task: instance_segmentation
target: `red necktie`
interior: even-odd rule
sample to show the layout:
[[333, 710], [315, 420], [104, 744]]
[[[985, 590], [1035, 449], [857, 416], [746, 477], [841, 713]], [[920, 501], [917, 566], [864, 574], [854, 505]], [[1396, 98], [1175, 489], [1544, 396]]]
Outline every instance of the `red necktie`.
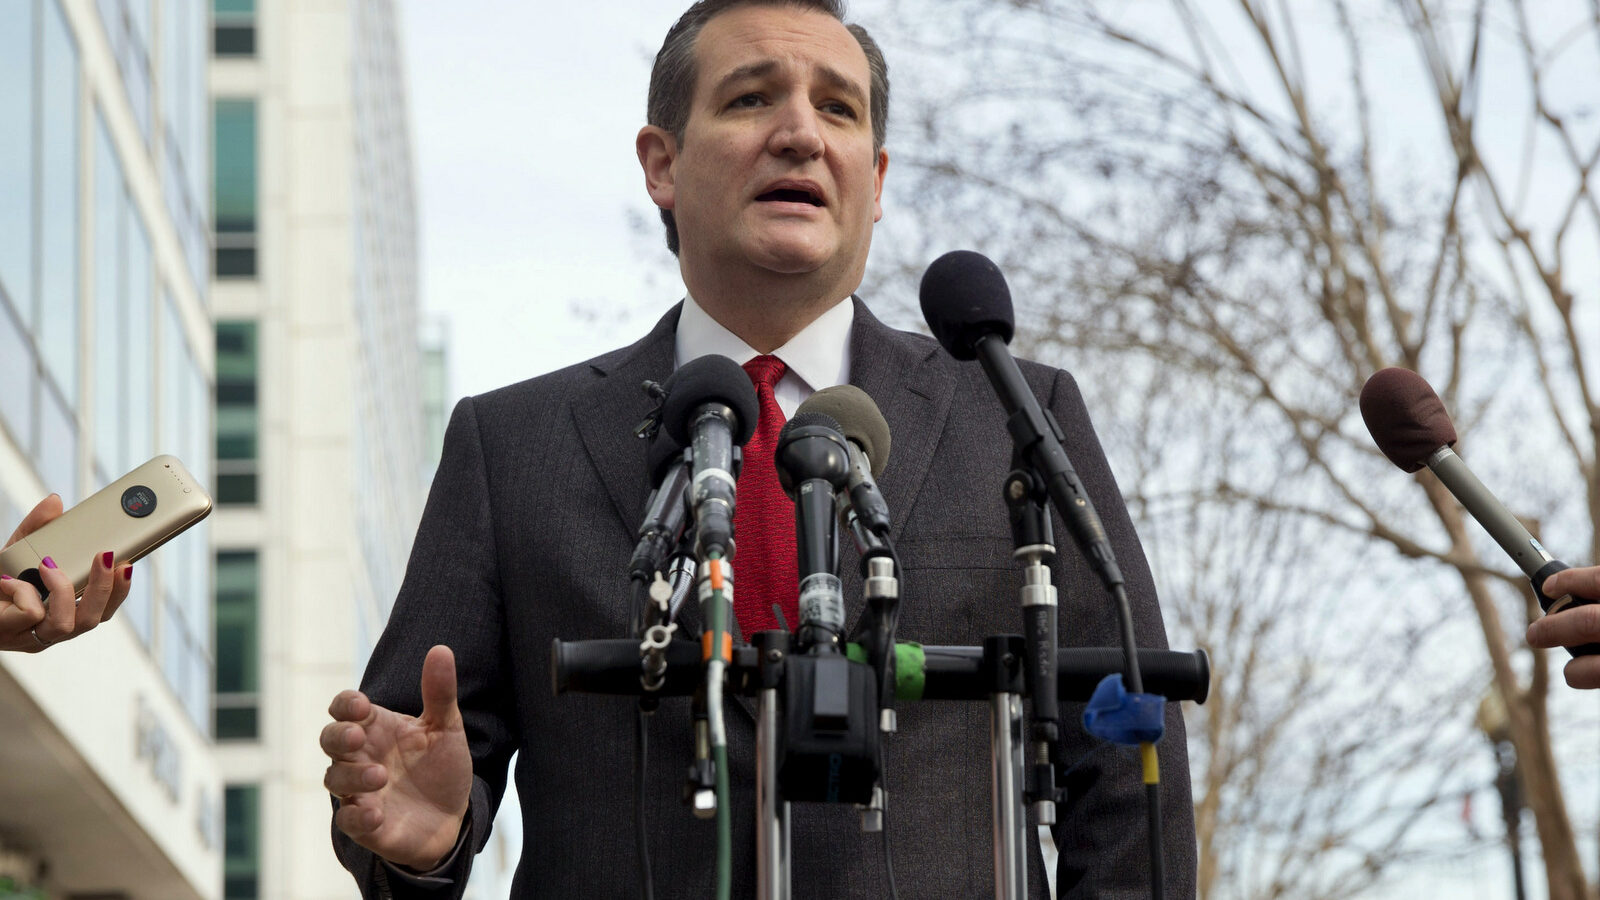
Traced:
[[790, 630], [798, 626], [798, 568], [795, 535], [794, 505], [779, 484], [774, 458], [779, 433], [786, 420], [775, 398], [774, 387], [787, 371], [786, 363], [771, 355], [761, 355], [743, 364], [756, 389], [759, 408], [758, 426], [743, 449], [743, 461], [737, 484], [735, 517], [734, 596], [735, 614], [745, 639], [759, 631], [778, 628], [772, 605], [779, 604]]

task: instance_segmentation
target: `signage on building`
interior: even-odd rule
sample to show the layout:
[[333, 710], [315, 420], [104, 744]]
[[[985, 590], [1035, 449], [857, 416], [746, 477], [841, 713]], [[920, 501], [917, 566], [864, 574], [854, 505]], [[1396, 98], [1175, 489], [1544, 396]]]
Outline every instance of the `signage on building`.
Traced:
[[135, 710], [135, 742], [137, 758], [146, 765], [153, 778], [164, 790], [170, 800], [175, 803], [179, 800], [182, 775], [182, 756], [179, 748], [148, 702], [140, 695], [137, 699]]

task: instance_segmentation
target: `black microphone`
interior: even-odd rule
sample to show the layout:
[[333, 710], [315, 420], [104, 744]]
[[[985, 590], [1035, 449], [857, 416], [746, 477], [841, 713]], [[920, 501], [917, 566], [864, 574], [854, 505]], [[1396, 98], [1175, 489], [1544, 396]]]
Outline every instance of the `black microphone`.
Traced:
[[875, 480], [887, 462], [891, 446], [889, 427], [881, 412], [868, 394], [857, 387], [847, 384], [822, 389], [803, 402], [796, 413], [820, 413], [835, 419], [848, 443], [850, 468], [845, 489], [840, 495], [846, 505], [845, 512], [859, 521], [874, 535], [881, 538], [887, 535], [890, 527], [890, 512]]
[[[1361, 392], [1359, 403], [1362, 416], [1378, 448], [1402, 470], [1414, 473], [1426, 465], [1531, 580], [1542, 609], [1548, 614], [1574, 606], [1596, 603], [1596, 599], [1570, 596], [1550, 599], [1541, 589], [1547, 577], [1570, 566], [1554, 558], [1480, 481], [1452, 449], [1458, 438], [1449, 416], [1437, 394], [1419, 374], [1403, 368], [1393, 367], [1380, 370], [1368, 379]], [[1568, 648], [1574, 656], [1600, 653], [1600, 642]]]
[[780, 483], [795, 505], [796, 537], [798, 557], [800, 626], [796, 634], [801, 647], [836, 645], [846, 625], [842, 585], [835, 572], [837, 565], [837, 533], [835, 525], [835, 493], [847, 484], [849, 473], [849, 447], [838, 423], [824, 414], [797, 412], [778, 434], [775, 461]]
[[648, 584], [665, 563], [682, 538], [686, 527], [688, 504], [686, 492], [691, 477], [690, 464], [683, 447], [664, 432], [658, 432], [649, 447], [648, 467], [654, 487], [647, 501], [647, 510], [637, 534], [638, 543], [630, 564], [630, 578]]
[[1052, 415], [1042, 408], [1023, 377], [1007, 345], [1013, 334], [1012, 301], [1006, 281], [996, 265], [981, 254], [965, 250], [947, 253], [931, 263], [920, 284], [921, 309], [935, 337], [956, 360], [979, 359], [1008, 416], [1007, 427], [1019, 453], [1042, 478], [1077, 547], [1108, 588], [1113, 590], [1124, 583], [1104, 528], [1085, 489], [1064, 450], [1064, 434]]
[[755, 429], [759, 408], [752, 381], [741, 367], [726, 356], [712, 355], [695, 359], [678, 368], [664, 385], [666, 396], [662, 409], [662, 424], [673, 440], [691, 449], [692, 473], [689, 490], [696, 528], [696, 553], [702, 558], [712, 552], [731, 558], [736, 490], [734, 448], [745, 445]]

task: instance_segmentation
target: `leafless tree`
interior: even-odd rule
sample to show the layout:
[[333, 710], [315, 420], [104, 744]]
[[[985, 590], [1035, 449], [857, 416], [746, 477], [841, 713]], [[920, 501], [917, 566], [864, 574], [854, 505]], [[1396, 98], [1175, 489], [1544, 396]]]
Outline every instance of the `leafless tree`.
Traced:
[[[1527, 585], [1427, 471], [1407, 479], [1374, 450], [1354, 401], [1367, 376], [1390, 364], [1418, 370], [1437, 387], [1464, 438], [1456, 448], [1534, 529], [1574, 561], [1600, 559], [1600, 387], [1589, 370], [1600, 356], [1600, 209], [1588, 183], [1600, 156], [1600, 3], [1194, 0], [899, 0], [896, 134], [897, 215], [920, 222], [891, 239], [907, 284], [936, 252], [964, 245], [988, 251], [1008, 274], [1032, 355], [1069, 365], [1084, 383], [1137, 514], [1162, 568], [1179, 635], [1212, 645], [1220, 674], [1211, 703], [1192, 718], [1203, 896], [1351, 896], [1410, 854], [1444, 851], [1411, 825], [1460, 790], [1471, 716], [1485, 680], [1505, 702], [1552, 899], [1590, 898], [1551, 740], [1549, 660], [1520, 639], [1537, 607]], [[1306, 792], [1350, 792], [1337, 810]]]

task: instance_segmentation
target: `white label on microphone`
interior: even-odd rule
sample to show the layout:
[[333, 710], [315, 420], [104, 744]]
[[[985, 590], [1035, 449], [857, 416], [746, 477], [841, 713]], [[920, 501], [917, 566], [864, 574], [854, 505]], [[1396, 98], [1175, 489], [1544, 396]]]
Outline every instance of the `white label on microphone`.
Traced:
[[802, 625], [815, 625], [840, 634], [843, 630], [845, 614], [841, 580], [831, 573], [815, 573], [806, 577], [800, 584], [798, 608]]

